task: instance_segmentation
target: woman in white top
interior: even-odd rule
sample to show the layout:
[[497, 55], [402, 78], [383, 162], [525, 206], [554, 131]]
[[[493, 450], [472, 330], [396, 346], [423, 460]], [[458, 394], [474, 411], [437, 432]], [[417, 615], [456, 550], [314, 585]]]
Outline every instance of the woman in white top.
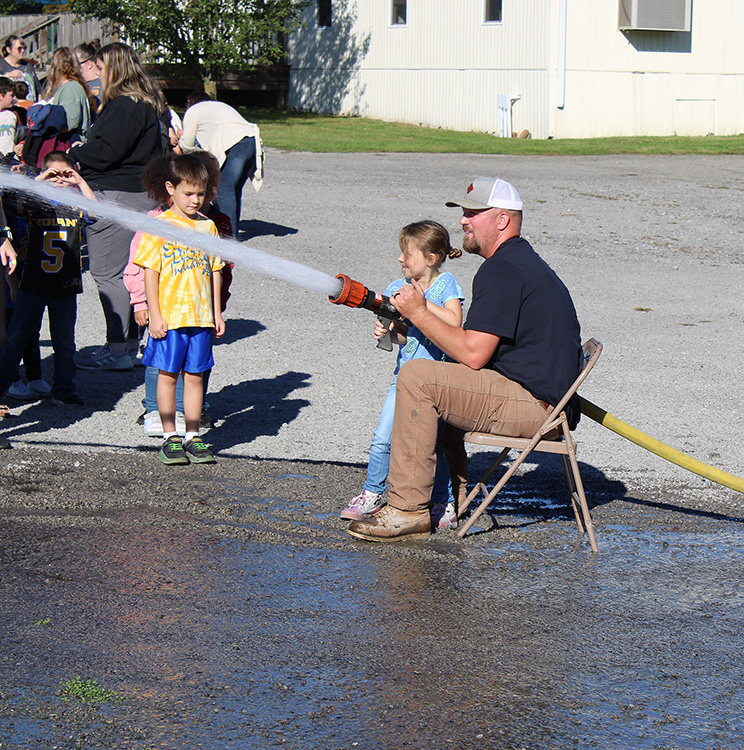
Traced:
[[263, 156], [259, 128], [246, 120], [233, 108], [225, 103], [214, 101], [204, 91], [194, 91], [187, 97], [187, 107], [183, 120], [183, 128], [178, 145], [184, 153], [200, 148], [209, 151], [219, 160], [221, 177], [217, 200], [220, 210], [231, 219], [233, 236], [237, 239], [243, 186], [250, 179], [255, 190], [259, 191], [263, 180]]

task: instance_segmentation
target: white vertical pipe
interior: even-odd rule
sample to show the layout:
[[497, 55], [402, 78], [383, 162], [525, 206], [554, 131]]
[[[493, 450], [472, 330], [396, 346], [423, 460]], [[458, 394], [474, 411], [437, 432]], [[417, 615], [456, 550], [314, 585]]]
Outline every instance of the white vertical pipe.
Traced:
[[567, 12], [567, 0], [559, 0], [559, 15], [558, 30], [559, 34], [558, 47], [558, 65], [557, 100], [556, 102], [557, 108], [564, 109], [565, 101], [566, 61]]

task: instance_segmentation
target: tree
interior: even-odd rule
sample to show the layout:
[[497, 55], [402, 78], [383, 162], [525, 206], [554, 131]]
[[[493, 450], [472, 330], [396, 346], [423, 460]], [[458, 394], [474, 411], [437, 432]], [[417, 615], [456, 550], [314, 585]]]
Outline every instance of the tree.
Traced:
[[206, 91], [214, 96], [218, 79], [228, 72], [246, 72], [262, 64], [272, 64], [283, 58], [283, 35], [299, 23], [300, 13], [311, 0], [70, 0], [71, 10], [80, 16], [105, 19], [136, 47], [144, 50], [153, 62], [177, 63], [203, 79]]

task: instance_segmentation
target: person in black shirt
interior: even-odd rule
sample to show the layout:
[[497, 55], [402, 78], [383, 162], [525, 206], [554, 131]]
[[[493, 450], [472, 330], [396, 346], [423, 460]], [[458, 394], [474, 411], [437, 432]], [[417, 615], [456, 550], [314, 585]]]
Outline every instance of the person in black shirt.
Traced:
[[[17, 368], [27, 341], [39, 327], [45, 308], [48, 312], [50, 332], [54, 354], [54, 375], [51, 394], [52, 400], [58, 403], [82, 405], [75, 388], [75, 328], [77, 308], [77, 295], [82, 292], [82, 277], [80, 253], [80, 237], [85, 218], [84, 213], [62, 206], [35, 202], [24, 205], [22, 209], [28, 228], [26, 261], [19, 283], [13, 315], [8, 327], [5, 344], [0, 353], [0, 395], [6, 391]], [[43, 171], [35, 179], [44, 180], [60, 187], [79, 189], [86, 197], [96, 200], [95, 194], [74, 168], [72, 160], [63, 152], [50, 152], [43, 160]]]
[[[118, 203], [143, 214], [154, 207], [142, 185], [142, 178], [145, 167], [152, 159], [163, 154], [169, 146], [167, 125], [160, 118], [169, 119], [169, 111], [162, 93], [144, 70], [135, 51], [127, 45], [117, 42], [103, 46], [96, 54], [95, 58], [102, 84], [101, 104], [85, 144], [71, 147], [69, 154], [78, 165], [81, 174], [102, 200]], [[139, 331], [129, 303], [129, 294], [123, 282], [124, 270], [128, 263], [130, 244], [135, 231], [108, 219], [97, 219], [87, 231], [90, 271], [97, 287], [106, 325], [106, 344], [90, 356], [78, 358], [78, 368], [86, 370], [130, 370], [135, 366], [131, 354], [139, 347]]]
[[[415, 283], [400, 290], [391, 300], [399, 312], [455, 362], [411, 361], [400, 368], [392, 439], [388, 505], [371, 518], [352, 522], [348, 530], [352, 536], [376, 542], [428, 536], [430, 529], [429, 504], [436, 462], [435, 449], [439, 418], [461, 430], [532, 437], [580, 372], [581, 354], [580, 328], [571, 297], [564, 284], [521, 236], [522, 201], [513, 185], [502, 180], [482, 177], [472, 182], [463, 199], [446, 203], [463, 209], [464, 250], [485, 259], [473, 280], [472, 303], [463, 329], [447, 325], [427, 311], [422, 293]], [[576, 398], [566, 409], [572, 428], [579, 421], [578, 403]]]

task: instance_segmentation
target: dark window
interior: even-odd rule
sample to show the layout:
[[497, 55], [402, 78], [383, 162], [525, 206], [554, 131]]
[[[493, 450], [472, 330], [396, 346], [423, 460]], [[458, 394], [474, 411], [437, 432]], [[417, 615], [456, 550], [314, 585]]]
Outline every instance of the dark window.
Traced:
[[502, 0], [485, 0], [485, 22], [502, 22]]
[[332, 0], [317, 0], [317, 25], [320, 27], [331, 27], [332, 11]]
[[393, 0], [392, 5], [392, 24], [397, 25], [405, 25], [407, 22], [407, 0]]

